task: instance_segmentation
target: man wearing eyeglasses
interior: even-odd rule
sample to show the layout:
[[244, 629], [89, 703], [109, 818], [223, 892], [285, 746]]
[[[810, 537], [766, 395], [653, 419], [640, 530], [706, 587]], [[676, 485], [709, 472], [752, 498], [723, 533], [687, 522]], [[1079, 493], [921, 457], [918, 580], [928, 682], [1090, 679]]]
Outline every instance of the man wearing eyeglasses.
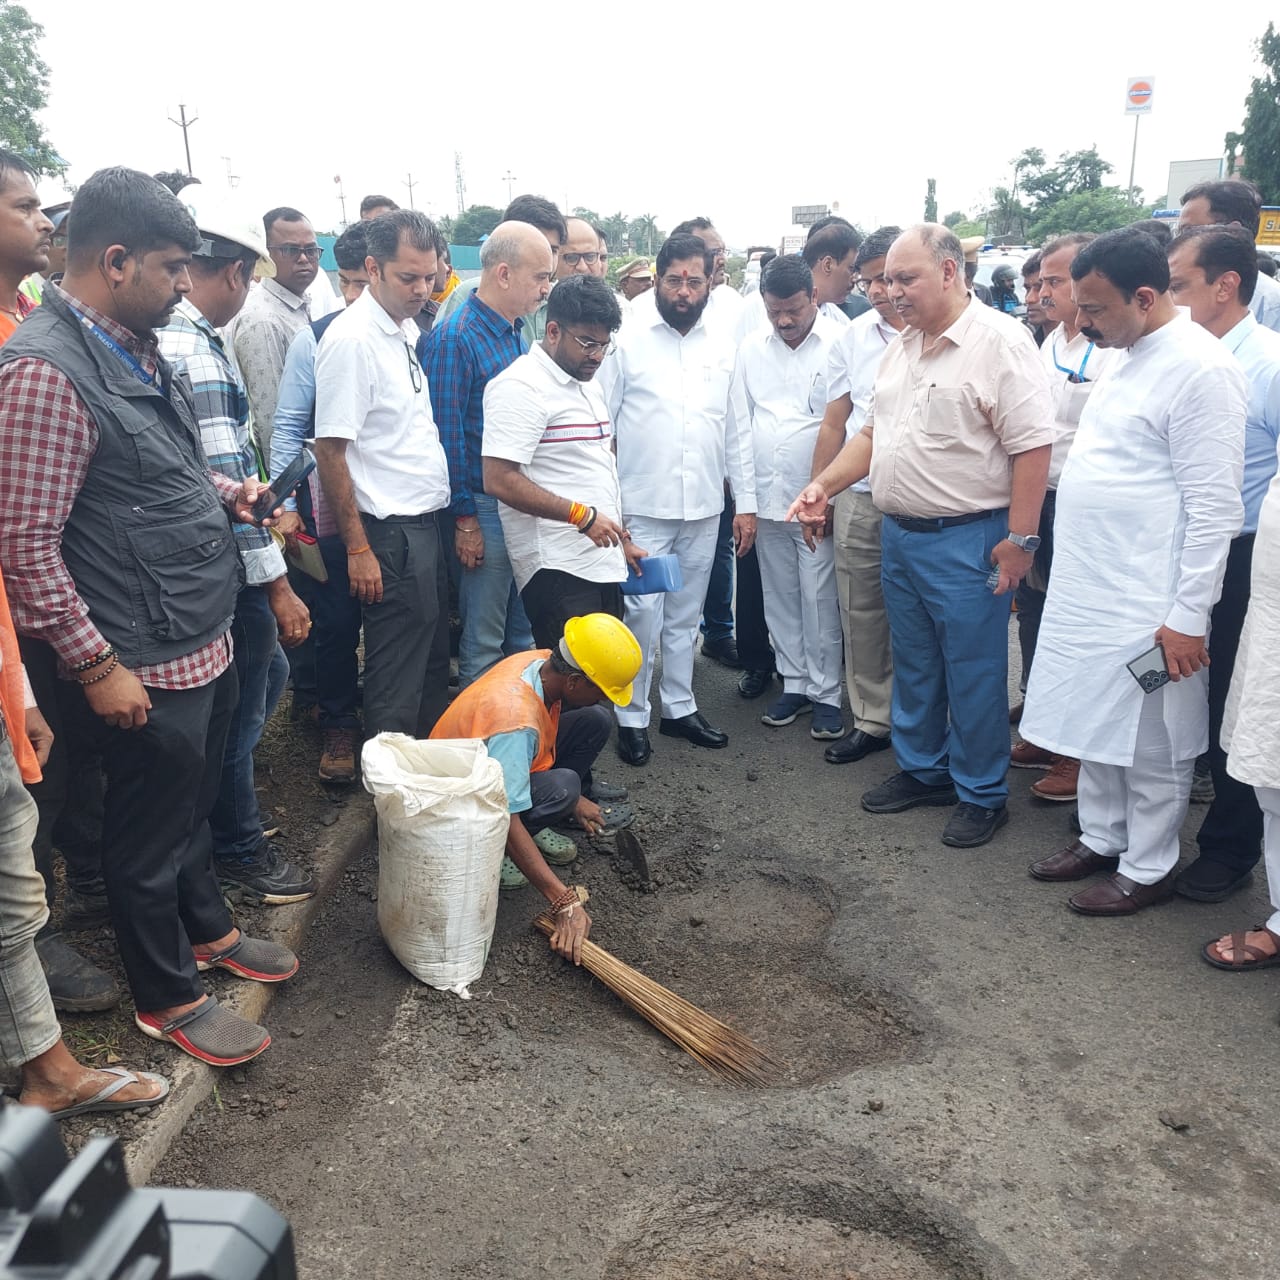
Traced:
[[556, 261], [556, 281], [567, 279], [575, 275], [599, 275], [598, 269], [601, 255], [599, 237], [590, 223], [580, 218], [572, 217], [566, 219], [567, 236]]
[[449, 502], [449, 473], [416, 347], [420, 335], [414, 320], [435, 285], [437, 229], [418, 211], [397, 210], [366, 223], [368, 288], [330, 325], [315, 355], [315, 449], [324, 495], [346, 548], [349, 590], [363, 605], [365, 644], [364, 727], [367, 738], [387, 730], [425, 738], [447, 703], [449, 657], [446, 560], [437, 515]]
[[[1099, 347], [1079, 330], [1079, 315], [1072, 297], [1071, 265], [1082, 249], [1096, 238], [1090, 233], [1070, 233], [1046, 244], [1040, 254], [1040, 305], [1050, 330], [1039, 349], [1054, 398], [1054, 440], [1047, 488], [1040, 518], [1040, 544], [1035, 556], [1032, 581], [1022, 581], [1016, 592], [1022, 671], [1021, 689], [1025, 692], [1032, 668], [1053, 558], [1053, 533], [1058, 483], [1085, 405], [1099, 380], [1121, 358], [1119, 350]], [[1072, 757], [1055, 755], [1025, 740], [1015, 745], [1011, 754], [1011, 767], [1048, 771], [1030, 787], [1033, 795], [1046, 801], [1071, 802], [1076, 800], [1080, 762]], [[1021, 716], [1021, 703], [1010, 714], [1015, 723]]]
[[622, 323], [620, 306], [606, 282], [590, 276], [575, 276], [558, 284], [547, 302], [547, 332], [542, 342], [491, 381], [484, 393], [483, 470], [486, 492], [497, 498], [515, 581], [528, 614], [537, 648], [555, 648], [568, 619], [596, 612], [623, 618], [622, 583], [629, 564], [645, 556], [624, 528], [610, 414], [594, 377], [613, 347], [612, 337]]
[[287, 352], [294, 337], [310, 320], [306, 292], [317, 277], [322, 249], [308, 220], [298, 210], [283, 206], [266, 212], [263, 221], [268, 249], [276, 271], [275, 278], [259, 280], [229, 332], [236, 361], [248, 392], [254, 437], [265, 467], [270, 469], [270, 444], [278, 391]]

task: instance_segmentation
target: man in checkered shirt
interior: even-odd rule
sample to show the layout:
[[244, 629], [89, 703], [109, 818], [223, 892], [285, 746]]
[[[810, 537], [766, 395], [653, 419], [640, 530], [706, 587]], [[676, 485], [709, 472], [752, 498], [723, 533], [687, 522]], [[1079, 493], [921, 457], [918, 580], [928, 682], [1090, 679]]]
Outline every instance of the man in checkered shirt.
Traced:
[[[285, 686], [289, 669], [281, 644], [296, 648], [312, 628], [307, 608], [290, 587], [284, 556], [267, 529], [242, 523], [233, 529], [247, 580], [237, 596], [231, 632], [240, 692], [224, 751], [219, 792], [210, 817], [215, 867], [224, 886], [249, 901], [279, 906], [313, 897], [316, 888], [310, 874], [285, 860], [274, 843], [266, 839], [254, 781], [253, 752]], [[258, 219], [249, 219], [201, 186], [183, 192], [183, 198], [203, 237], [189, 265], [192, 291], [177, 304], [167, 325], [156, 333], [162, 355], [190, 380], [204, 452], [211, 468], [238, 483], [257, 472], [249, 430], [249, 398], [219, 333], [242, 308], [256, 270], [268, 275], [274, 268]]]
[[145, 173], [117, 167], [97, 172], [79, 189], [70, 219], [67, 274], [0, 352], [0, 483], [7, 498], [0, 513], [0, 548], [15, 625], [54, 649], [62, 676], [81, 685], [83, 732], [104, 762], [103, 870], [111, 916], [141, 1030], [213, 1065], [231, 1066], [254, 1057], [271, 1044], [266, 1030], [218, 1005], [202, 986], [200, 969], [221, 968], [255, 981], [281, 981], [296, 972], [297, 960], [285, 947], [244, 936], [231, 920], [212, 863], [208, 816], [217, 792], [227, 728], [238, 694], [229, 633], [243, 574], [230, 521], [250, 522], [261, 485], [211, 471], [203, 453], [190, 384], [161, 357], [154, 334], [192, 287], [187, 266], [203, 238], [178, 199]]

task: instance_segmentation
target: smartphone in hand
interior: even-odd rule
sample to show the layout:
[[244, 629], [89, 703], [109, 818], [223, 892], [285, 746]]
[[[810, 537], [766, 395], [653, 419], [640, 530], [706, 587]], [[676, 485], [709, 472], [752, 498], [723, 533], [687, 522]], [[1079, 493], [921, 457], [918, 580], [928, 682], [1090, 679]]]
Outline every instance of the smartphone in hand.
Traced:
[[1126, 664], [1128, 669], [1143, 690], [1145, 695], [1158, 690], [1171, 681], [1163, 648], [1158, 643], [1153, 648]]
[[270, 516], [273, 510], [299, 486], [309, 476], [316, 466], [315, 456], [304, 446], [298, 455], [271, 485], [268, 489], [264, 490], [253, 506], [252, 511], [255, 521], [260, 522]]

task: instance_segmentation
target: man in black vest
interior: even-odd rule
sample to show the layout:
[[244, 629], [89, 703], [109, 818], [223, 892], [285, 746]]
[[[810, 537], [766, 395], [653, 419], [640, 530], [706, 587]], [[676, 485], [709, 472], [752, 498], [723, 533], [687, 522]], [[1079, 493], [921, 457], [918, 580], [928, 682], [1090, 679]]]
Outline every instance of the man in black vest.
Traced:
[[0, 549], [17, 629], [54, 649], [61, 676], [82, 685], [86, 713], [81, 731], [95, 738], [107, 776], [103, 829], [103, 870], [110, 910], [140, 1029], [213, 1065], [234, 1065], [260, 1054], [271, 1042], [265, 1030], [221, 1007], [204, 990], [198, 970], [218, 967], [257, 981], [281, 981], [297, 971], [297, 959], [282, 946], [245, 937], [231, 922], [212, 864], [208, 816], [216, 793], [228, 721], [238, 693], [228, 633], [243, 575], [228, 516], [247, 523], [261, 485], [212, 473], [201, 449], [189, 384], [160, 357], [154, 334], [191, 286], [186, 266], [202, 237], [178, 199], [146, 174], [116, 167], [98, 172], [80, 188], [70, 217], [67, 271], [60, 286], [49, 285], [41, 307], [0, 352], [0, 481], [7, 498], [0, 516]]

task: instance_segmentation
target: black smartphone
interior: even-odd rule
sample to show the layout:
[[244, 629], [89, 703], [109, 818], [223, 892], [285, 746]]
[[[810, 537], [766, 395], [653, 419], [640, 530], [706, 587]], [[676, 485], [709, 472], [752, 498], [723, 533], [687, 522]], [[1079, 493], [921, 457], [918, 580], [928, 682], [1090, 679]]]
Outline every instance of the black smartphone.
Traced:
[[316, 467], [315, 456], [304, 446], [298, 455], [271, 485], [257, 500], [251, 510], [255, 521], [260, 522], [271, 515], [272, 511], [307, 478]]
[[1167, 662], [1162, 646], [1158, 645], [1126, 664], [1130, 672], [1147, 695], [1169, 683], [1171, 679], [1167, 669]]

